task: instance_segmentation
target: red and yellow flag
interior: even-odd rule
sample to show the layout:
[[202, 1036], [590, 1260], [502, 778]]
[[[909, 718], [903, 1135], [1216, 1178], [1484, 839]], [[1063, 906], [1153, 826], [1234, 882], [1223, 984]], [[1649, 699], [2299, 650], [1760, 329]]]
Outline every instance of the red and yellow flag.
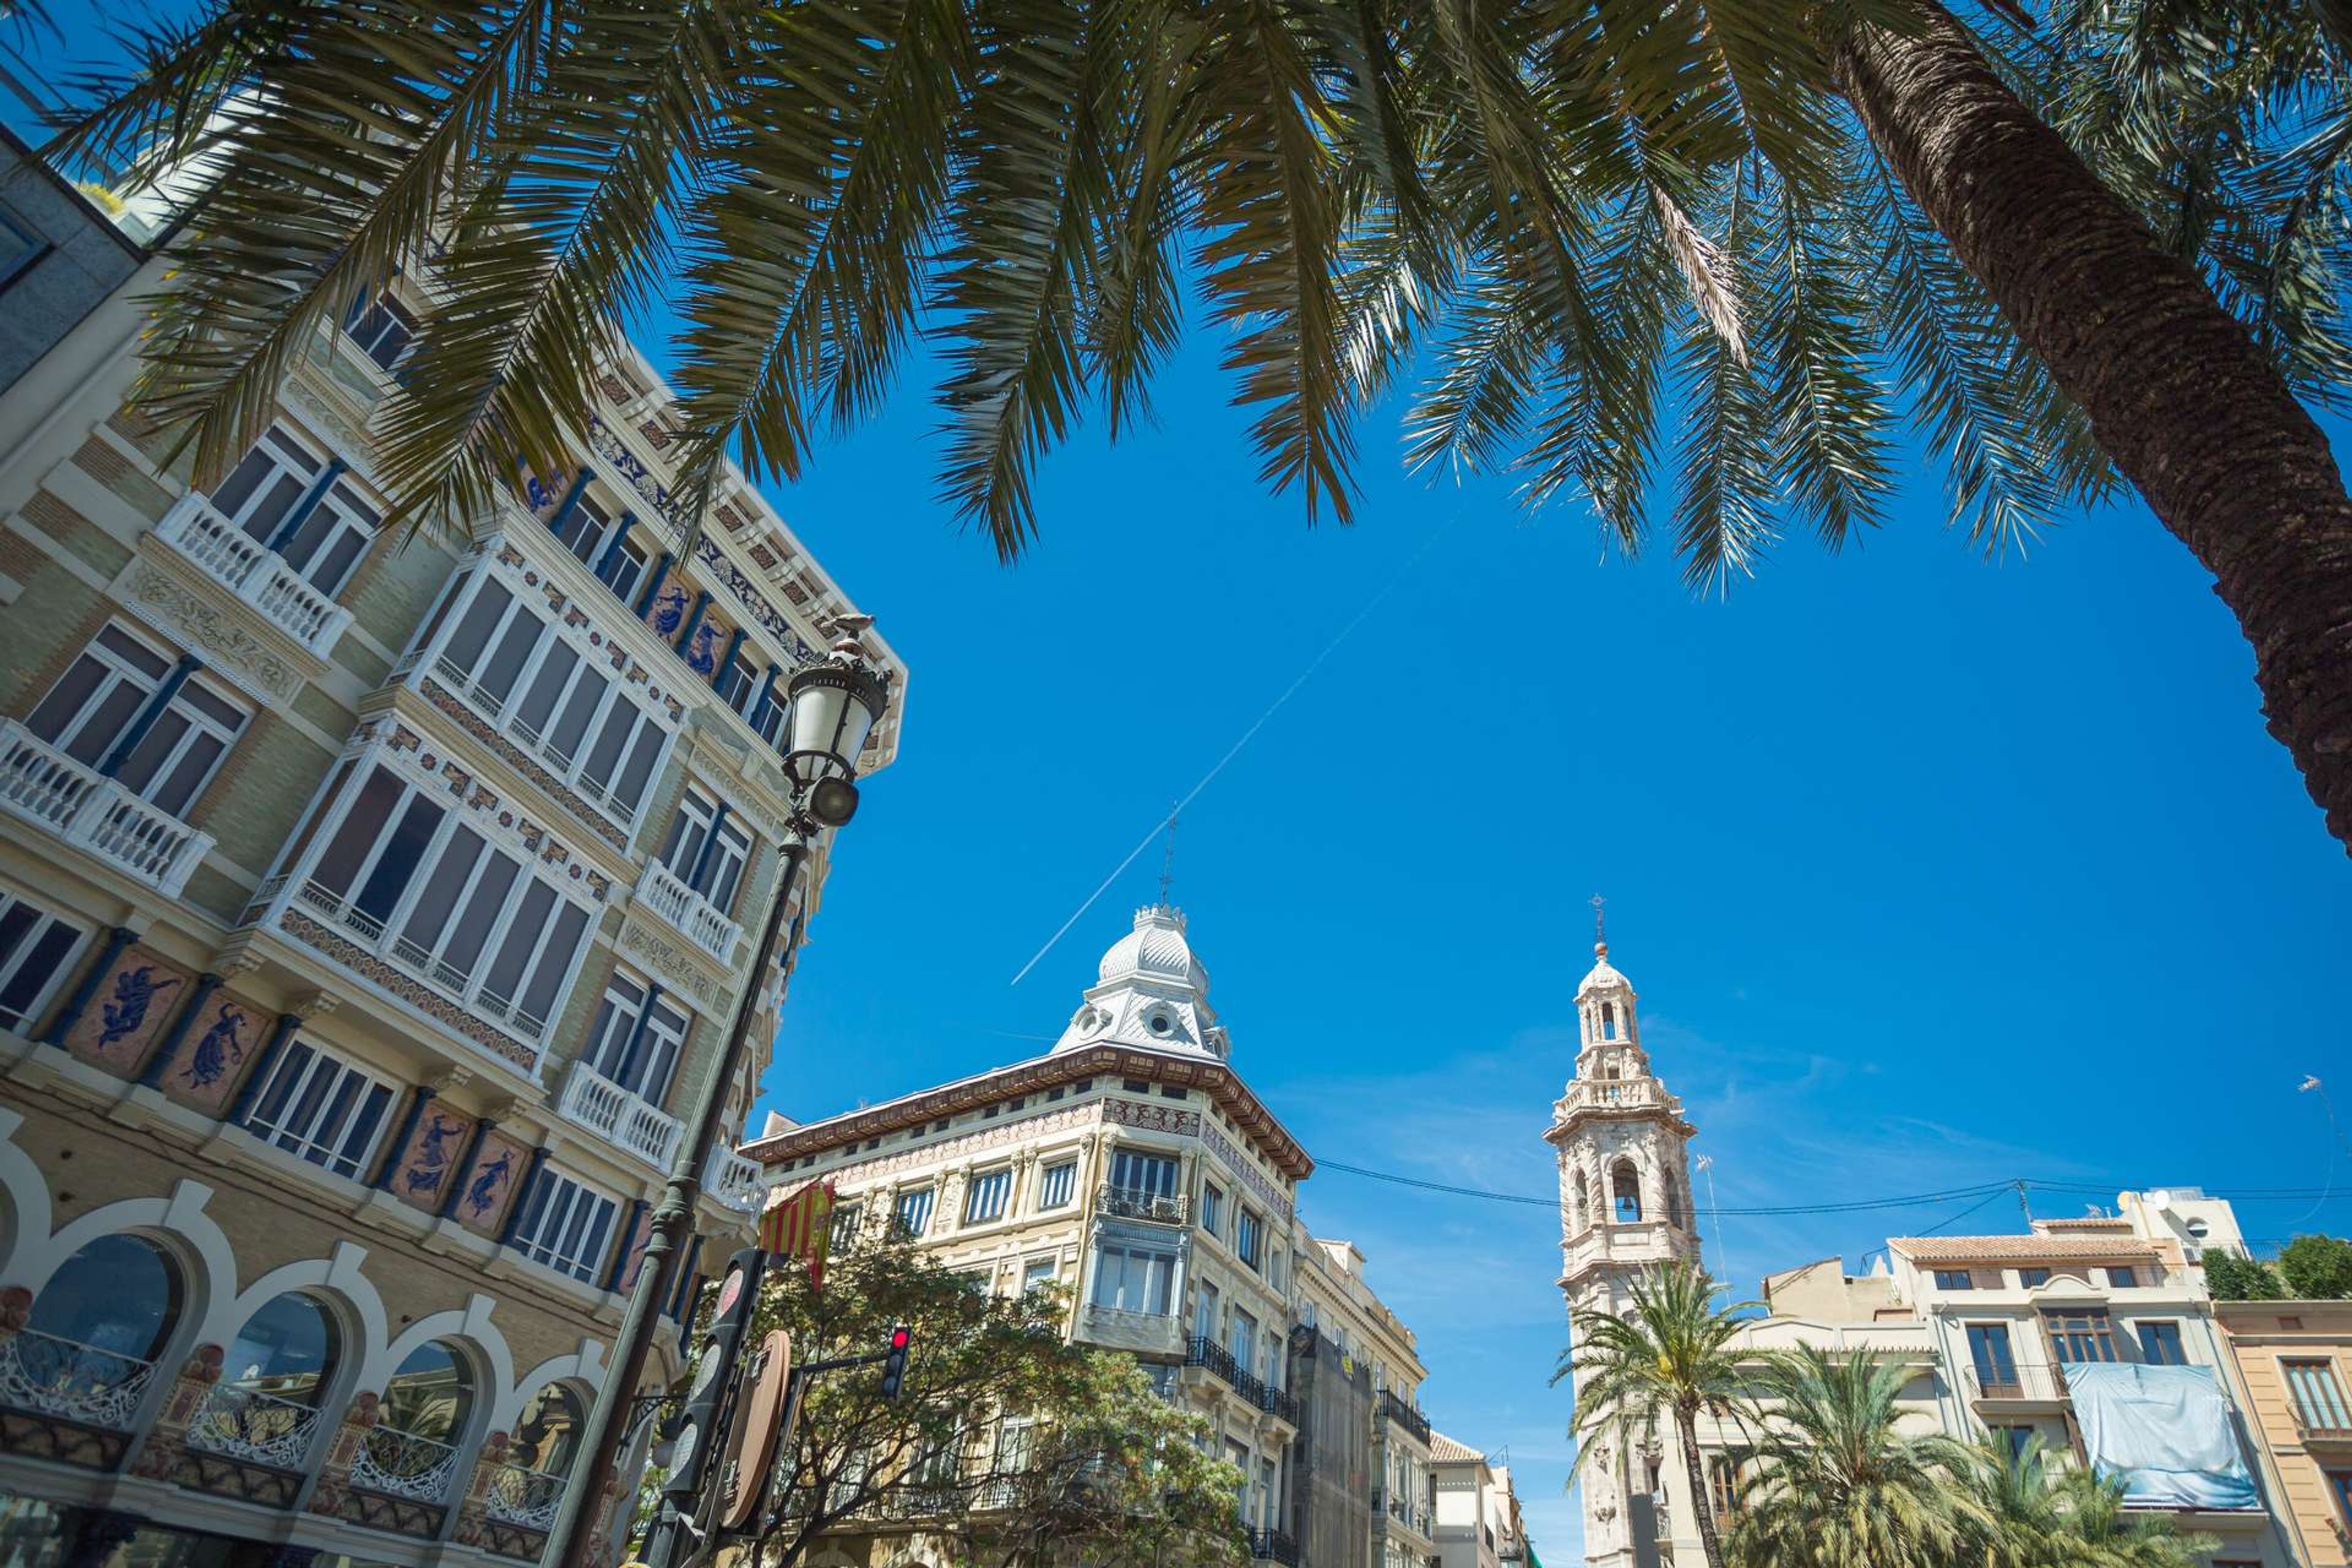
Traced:
[[780, 1257], [805, 1261], [813, 1289], [822, 1289], [824, 1266], [829, 1244], [832, 1215], [836, 1197], [831, 1183], [814, 1181], [768, 1207], [762, 1215], [758, 1229], [758, 1244], [763, 1251]]

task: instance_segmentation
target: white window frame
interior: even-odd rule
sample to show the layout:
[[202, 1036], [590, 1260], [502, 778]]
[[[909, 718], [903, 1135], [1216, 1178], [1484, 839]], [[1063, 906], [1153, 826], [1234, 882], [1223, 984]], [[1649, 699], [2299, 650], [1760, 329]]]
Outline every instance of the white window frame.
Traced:
[[927, 1234], [936, 1204], [937, 1187], [927, 1185], [904, 1191], [895, 1196], [892, 1207], [892, 1223], [901, 1236], [916, 1239]]
[[[1126, 1237], [1108, 1237], [1096, 1245], [1088, 1300], [1097, 1307], [1146, 1316], [1170, 1317], [1177, 1306], [1176, 1282], [1181, 1258], [1176, 1249]], [[1113, 1300], [1104, 1300], [1108, 1281]], [[1129, 1285], [1135, 1288], [1130, 1299]]]
[[[667, 992], [651, 1003], [652, 1016], [646, 1025], [646, 1047], [635, 1075], [625, 1074], [627, 1042], [646, 1010], [652, 983], [626, 970], [616, 969], [608, 980], [579, 1056], [596, 1074], [653, 1105], [663, 1106], [693, 1020], [693, 1014]], [[623, 990], [635, 991], [634, 999]]]
[[1020, 1289], [1025, 1295], [1042, 1286], [1057, 1282], [1059, 1278], [1059, 1259], [1057, 1254], [1049, 1254], [1042, 1257], [1029, 1258], [1024, 1263]]
[[[340, 593], [374, 546], [381, 526], [381, 510], [346, 489], [352, 477], [345, 470], [331, 483], [286, 546], [290, 549], [303, 534], [312, 531], [322, 513], [327, 521], [313, 543], [299, 559], [280, 549], [279, 557], [330, 600]], [[217, 512], [256, 543], [267, 547], [284, 518], [280, 513], [256, 532], [257, 502], [271, 493], [275, 475], [291, 476], [298, 483], [289, 511], [315, 485], [330, 460], [320, 443], [285, 419], [275, 422], [214, 489], [216, 495], [257, 453], [270, 463], [273, 473], [257, 481], [249, 494], [233, 509], [206, 496]], [[339, 546], [347, 539], [356, 540], [356, 548], [344, 551], [341, 566], [330, 574], [316, 574], [312, 569], [337, 559]]]
[[[543, 872], [537, 856], [509, 843], [446, 799], [446, 784], [379, 748], [362, 754], [288, 884], [305, 911], [325, 915], [361, 943], [533, 1047], [543, 1046], [593, 938], [599, 910]], [[519, 864], [520, 874], [509, 886], [471, 964], [461, 971], [404, 935], [405, 926], [460, 827], [473, 832], [484, 844], [451, 910], [464, 910], [497, 856]], [[566, 904], [583, 915], [581, 930], [555, 983], [543, 1018], [522, 1011], [519, 1000], [490, 993], [487, 982], [523, 910], [533, 880], [554, 894], [515, 990], [527, 994], [561, 922], [560, 911]], [[412, 872], [380, 923], [354, 904], [393, 839], [392, 829], [420, 795], [442, 809]], [[341, 894], [314, 880], [320, 861], [336, 841], [379, 767], [404, 785]], [[454, 913], [435, 941], [446, 948], [458, 924]]]
[[663, 862], [677, 880], [689, 886], [721, 914], [730, 913], [753, 848], [752, 836], [740, 815], [731, 813], [719, 824], [719, 841], [699, 885], [691, 880], [694, 865], [717, 814], [718, 792], [690, 782], [682, 793], [662, 855]]
[[303, 1034], [297, 1034], [273, 1061], [246, 1121], [246, 1130], [257, 1139], [348, 1179], [362, 1180], [385, 1134], [394, 1091], [390, 1083]]
[[[628, 682], [608, 664], [605, 651], [590, 643], [586, 630], [568, 625], [531, 601], [534, 591], [507, 574], [494, 557], [486, 557], [442, 616], [432, 638], [406, 661], [450, 688], [494, 729], [512, 739], [615, 824], [625, 828], [636, 823], [655, 778], [659, 776], [676, 732], [658, 706], [639, 703], [628, 694]], [[566, 712], [582, 679], [592, 672], [604, 688], [582, 731], [576, 752], [568, 752], [518, 721], [518, 710], [528, 700], [547, 658], [558, 644], [565, 645], [576, 658], [549, 713]], [[478, 679], [479, 665], [491, 658], [512, 630], [518, 616], [527, 616], [540, 627], [506, 692], [493, 696]], [[473, 669], [459, 664], [448, 650], [490, 584], [509, 600], [491, 623]], [[590, 766], [618, 711], [626, 715], [628, 726], [613, 757], [610, 777], [591, 778]], [[638, 749], [651, 731], [653, 751], [633, 797], [620, 794]], [[600, 626], [608, 647], [615, 634]]]
[[[113, 620], [95, 633], [36, 703], [25, 723], [27, 732], [94, 771], [100, 767], [167, 679], [180, 657], [121, 620]], [[181, 732], [136, 792], [142, 800], [177, 818], [200, 800], [250, 722], [250, 709], [197, 673], [180, 684], [132, 752], [133, 757], [168, 718], [182, 721]], [[71, 713], [55, 724], [53, 737], [35, 722], [86, 658], [99, 665], [105, 674]], [[217, 752], [178, 800], [167, 805], [150, 793], [173, 776], [200, 737], [219, 742]], [[138, 692], [138, 700], [94, 748], [83, 743], [86, 731], [110, 695], [124, 689]], [[111, 636], [160, 661], [164, 669], [152, 676], [109, 639]], [[233, 726], [197, 701], [198, 697], [233, 711], [237, 721]]]
[[[357, 306], [343, 331], [359, 352], [387, 374], [392, 374], [413, 349], [422, 325], [415, 312], [396, 299], [392, 289], [386, 289]], [[378, 350], [385, 339], [382, 323], [373, 334], [363, 336], [362, 329], [380, 311], [387, 323], [399, 327], [406, 336], [389, 361], [379, 356]]]
[[[0, 1005], [0, 1026], [29, 1035], [68, 976], [75, 972], [89, 943], [90, 931], [36, 902], [0, 889], [0, 921], [21, 910], [28, 913], [18, 942], [0, 954], [0, 999], [29, 980], [32, 988], [23, 996], [21, 1008]], [[49, 944], [46, 974], [37, 974], [32, 967], [45, 942]], [[61, 931], [67, 937], [62, 948], [56, 945], [53, 936]]]
[[[1010, 1205], [1013, 1172], [1009, 1163], [974, 1173], [967, 1180], [962, 1224], [968, 1226], [993, 1223], [1004, 1217]], [[982, 1213], [982, 1203], [992, 1198], [992, 1204]]]
[[1045, 1165], [1041, 1172], [1038, 1208], [1042, 1213], [1068, 1207], [1075, 1201], [1077, 1161], [1074, 1158]]
[[523, 1198], [524, 1210], [513, 1236], [513, 1247], [526, 1257], [583, 1283], [598, 1284], [618, 1226], [622, 1207], [619, 1199], [552, 1165], [541, 1165]]

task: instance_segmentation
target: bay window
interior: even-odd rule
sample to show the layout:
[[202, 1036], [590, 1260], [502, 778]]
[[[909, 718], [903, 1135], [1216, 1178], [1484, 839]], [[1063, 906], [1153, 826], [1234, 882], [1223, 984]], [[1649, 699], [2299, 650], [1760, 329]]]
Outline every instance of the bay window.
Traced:
[[662, 1105], [690, 1024], [690, 1016], [667, 997], [653, 995], [648, 984], [617, 971], [608, 983], [580, 1056], [598, 1075], [656, 1107]]
[[634, 820], [668, 736], [652, 715], [632, 700], [601, 649], [562, 633], [543, 601], [530, 603], [492, 574], [483, 574], [433, 662], [436, 674], [457, 688], [483, 716], [516, 736], [558, 775], [623, 826]]
[[364, 776], [301, 889], [301, 899], [430, 984], [530, 1041], [539, 1040], [589, 931], [589, 912], [533, 871], [522, 855], [492, 844], [446, 804], [446, 795], [378, 763]]
[[[220, 765], [246, 722], [246, 711], [199, 679], [174, 679], [174, 661], [119, 624], [103, 627], [34, 709], [26, 726], [35, 736], [88, 767], [101, 770], [123, 741], [132, 742], [111, 773], [119, 783], [172, 816], [182, 816]], [[169, 689], [162, 710], [150, 714], [157, 696]]]
[[[213, 507], [253, 540], [277, 553], [323, 595], [331, 598], [339, 592], [374, 540], [382, 516], [341, 474], [327, 478], [327, 459], [282, 422], [268, 431], [211, 493]], [[327, 487], [304, 512], [303, 500], [323, 481]]]
[[1175, 1252], [1132, 1241], [1104, 1242], [1097, 1250], [1090, 1300], [1097, 1307], [1134, 1313], [1164, 1316], [1171, 1313], [1177, 1258]]

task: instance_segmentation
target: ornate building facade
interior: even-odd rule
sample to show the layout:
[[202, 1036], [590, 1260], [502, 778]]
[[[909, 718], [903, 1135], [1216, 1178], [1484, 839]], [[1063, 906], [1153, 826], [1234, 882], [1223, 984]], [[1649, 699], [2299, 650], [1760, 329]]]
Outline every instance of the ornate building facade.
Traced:
[[[369, 431], [433, 284], [408, 275], [299, 356], [263, 440], [206, 492], [130, 400], [142, 307], [163, 264], [146, 260], [0, 392], [0, 1538], [24, 1564], [344, 1563], [409, 1564], [531, 1559], [568, 1479], [570, 1437], [599, 1380], [661, 1183], [739, 1002], [769, 1040], [784, 973], [751, 973], [751, 936], [784, 858], [780, 685], [851, 606], [773, 511], [734, 475], [688, 555], [665, 464], [678, 429], [662, 384], [633, 353], [606, 368], [572, 463], [461, 528], [393, 528]], [[708, 1267], [745, 1232], [759, 1193], [756, 1166], [723, 1146], [704, 1173]], [[824, 889], [825, 845], [801, 880], [795, 940]], [[759, 1051], [727, 1097], [738, 1127], [766, 1061]], [[876, 731], [864, 768], [891, 760], [896, 718]], [[648, 1376], [676, 1373], [671, 1329]]]
[[[1133, 928], [1106, 952], [1075, 1013], [1048, 1054], [803, 1126], [778, 1119], [745, 1150], [787, 1191], [817, 1178], [835, 1184], [836, 1246], [896, 1226], [945, 1263], [1008, 1295], [1052, 1280], [1070, 1287], [1072, 1338], [1138, 1357], [1167, 1397], [1190, 1404], [1209, 1420], [1212, 1443], [1245, 1478], [1242, 1511], [1257, 1560], [1317, 1568], [1429, 1568], [1424, 1419], [1414, 1403], [1423, 1371], [1410, 1331], [1363, 1282], [1360, 1253], [1310, 1236], [1297, 1212], [1297, 1191], [1313, 1162], [1232, 1066], [1233, 1041], [1208, 1002], [1209, 976], [1191, 948], [1184, 915], [1161, 902], [1138, 910]], [[920, 1519], [889, 1517], [832, 1531], [812, 1561], [817, 1568], [871, 1568], [939, 1558]], [[1002, 1438], [976, 1421], [968, 1437], [976, 1459]]]

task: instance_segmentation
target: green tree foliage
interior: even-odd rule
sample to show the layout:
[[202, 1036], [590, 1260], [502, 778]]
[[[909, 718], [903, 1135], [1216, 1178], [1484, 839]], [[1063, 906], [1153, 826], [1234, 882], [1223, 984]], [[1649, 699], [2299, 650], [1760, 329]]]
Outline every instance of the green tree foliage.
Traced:
[[2286, 1293], [2274, 1269], [2242, 1250], [2217, 1247], [2205, 1249], [2202, 1263], [2210, 1294], [2216, 1300], [2277, 1300]]
[[[1580, 1310], [1572, 1314], [1573, 1346], [1560, 1356], [1552, 1382], [1574, 1377], [1580, 1392], [1572, 1433], [1578, 1441], [1577, 1469], [1605, 1450], [1626, 1453], [1654, 1435], [1662, 1420], [1671, 1421], [1679, 1435], [1694, 1497], [1707, 1495], [1699, 1463], [1695, 1419], [1701, 1410], [1728, 1411], [1739, 1384], [1740, 1368], [1730, 1345], [1752, 1303], [1722, 1304], [1723, 1289], [1695, 1264], [1677, 1262], [1662, 1266], [1632, 1284], [1633, 1310], [1624, 1315]], [[1697, 1521], [1710, 1568], [1721, 1568], [1724, 1559], [1711, 1510], [1701, 1508]]]
[[2352, 1241], [2324, 1235], [2305, 1235], [2294, 1237], [2280, 1253], [2274, 1268], [2288, 1295], [2299, 1300], [2338, 1300], [2352, 1298]]
[[2220, 1545], [2213, 1537], [2179, 1534], [2169, 1517], [2143, 1511], [2126, 1514], [2120, 1481], [2102, 1479], [2077, 1467], [2050, 1465], [2042, 1440], [2037, 1434], [2015, 1452], [1999, 1443], [1982, 1444], [1969, 1453], [1957, 1478], [1973, 1505], [1967, 1513], [1966, 1543], [1957, 1561], [1979, 1568], [2196, 1568], [2201, 1556]]
[[1857, 1352], [1843, 1355], [1807, 1347], [1769, 1360], [1759, 1381], [1756, 1474], [1743, 1494], [1743, 1510], [1729, 1544], [1732, 1562], [1758, 1568], [1801, 1562], [1814, 1568], [1945, 1568], [1955, 1562], [1970, 1533], [1988, 1523], [1983, 1505], [1952, 1482], [1970, 1463], [1967, 1447], [1946, 1436], [1906, 1434], [1898, 1426], [1900, 1396], [1914, 1370]]
[[1066, 1297], [1057, 1289], [1003, 1298], [904, 1245], [869, 1245], [832, 1261], [823, 1291], [811, 1290], [804, 1270], [785, 1267], [770, 1273], [755, 1319], [755, 1332], [787, 1329], [796, 1363], [878, 1352], [895, 1323], [913, 1330], [900, 1397], [883, 1400], [874, 1368], [822, 1375], [808, 1384], [793, 1442], [779, 1457], [781, 1515], [763, 1558], [766, 1568], [791, 1568], [828, 1531], [875, 1519], [922, 1519], [924, 1529], [956, 1540], [960, 1563], [1004, 1564], [1045, 1542], [1085, 1562], [1150, 1562], [1166, 1568], [1238, 1568], [1245, 1558], [1235, 1501], [1243, 1479], [1229, 1462], [1202, 1451], [1202, 1422], [1159, 1397], [1132, 1358], [1066, 1341]]

